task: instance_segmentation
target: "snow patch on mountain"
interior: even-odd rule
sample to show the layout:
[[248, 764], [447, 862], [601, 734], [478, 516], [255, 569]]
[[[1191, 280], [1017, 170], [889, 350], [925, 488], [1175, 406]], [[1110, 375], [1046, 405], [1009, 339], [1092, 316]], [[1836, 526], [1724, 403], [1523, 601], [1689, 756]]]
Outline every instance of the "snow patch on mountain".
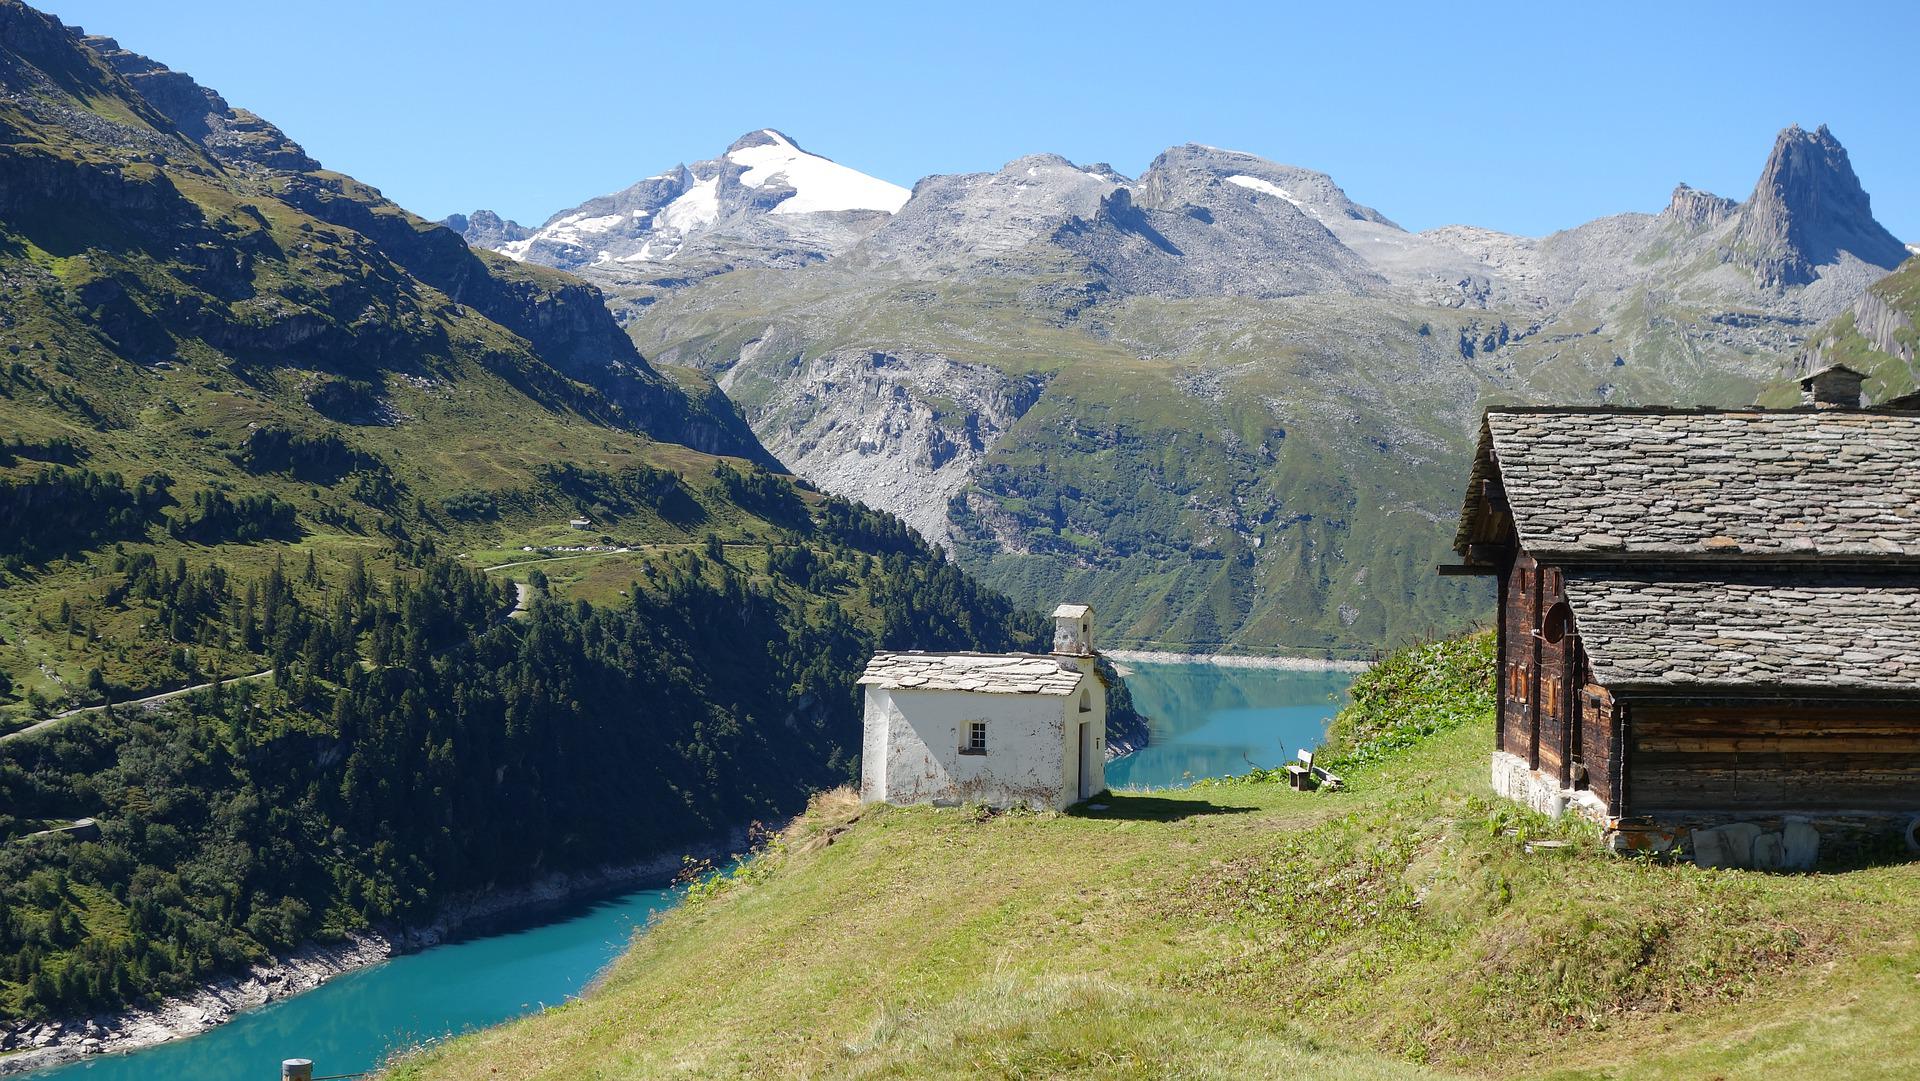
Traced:
[[718, 175], [699, 181], [660, 210], [655, 219], [655, 228], [667, 228], [686, 233], [713, 223], [719, 216], [720, 211], [717, 191], [720, 179]]
[[796, 192], [769, 211], [775, 215], [871, 210], [895, 214], [911, 195], [909, 190], [799, 149], [775, 130], [762, 129], [769, 142], [735, 149], [726, 154], [727, 160], [748, 167], [738, 180], [743, 186], [757, 189], [781, 178]]
[[1306, 204], [1282, 187], [1264, 179], [1245, 175], [1232, 175], [1225, 178], [1228, 183], [1278, 197], [1301, 209], [1309, 209]]

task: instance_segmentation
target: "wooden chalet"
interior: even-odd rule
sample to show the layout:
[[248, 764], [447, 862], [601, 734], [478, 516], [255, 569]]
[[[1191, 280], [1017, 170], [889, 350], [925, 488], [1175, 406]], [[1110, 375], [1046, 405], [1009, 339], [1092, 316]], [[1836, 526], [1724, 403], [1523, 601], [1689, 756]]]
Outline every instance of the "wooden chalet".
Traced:
[[1493, 773], [1499, 791], [1547, 811], [1573, 810], [1602, 822], [1614, 847], [1664, 847], [1693, 833], [1688, 851], [1713, 851], [1720, 862], [1778, 864], [1782, 836], [1806, 863], [1806, 842], [1894, 833], [1920, 852], [1920, 411], [1860, 407], [1860, 375], [1833, 367], [1806, 378], [1803, 407], [1783, 410], [1499, 408], [1485, 414], [1455, 546], [1464, 563], [1443, 571], [1498, 579], [1498, 718]]

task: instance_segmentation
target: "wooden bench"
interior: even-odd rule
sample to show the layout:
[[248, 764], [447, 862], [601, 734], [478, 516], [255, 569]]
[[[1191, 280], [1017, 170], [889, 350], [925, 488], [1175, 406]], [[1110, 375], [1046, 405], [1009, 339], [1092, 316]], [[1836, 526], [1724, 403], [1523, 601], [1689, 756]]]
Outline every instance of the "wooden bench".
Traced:
[[1340, 791], [1343, 786], [1342, 779], [1323, 767], [1315, 765], [1314, 752], [1302, 748], [1297, 754], [1297, 761], [1286, 766], [1290, 787], [1297, 791], [1306, 791], [1323, 787], [1329, 791]]
[[1297, 761], [1286, 766], [1290, 786], [1293, 790], [1302, 791], [1310, 790], [1314, 786], [1315, 778], [1314, 755], [1310, 750], [1302, 749], [1297, 754]]

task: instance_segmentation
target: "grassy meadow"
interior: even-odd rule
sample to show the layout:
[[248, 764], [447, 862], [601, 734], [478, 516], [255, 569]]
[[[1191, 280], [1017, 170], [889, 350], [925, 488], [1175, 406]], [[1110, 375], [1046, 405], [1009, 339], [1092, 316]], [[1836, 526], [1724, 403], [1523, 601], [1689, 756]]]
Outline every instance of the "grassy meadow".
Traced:
[[1485, 758], [1491, 740], [1490, 649], [1485, 637], [1403, 651], [1362, 680], [1331, 741], [1349, 783], [1344, 793], [1297, 793], [1265, 775], [1149, 795], [1113, 794], [1070, 814], [993, 814], [980, 809], [862, 808], [846, 790], [826, 794], [751, 862], [692, 887], [686, 904], [658, 920], [590, 993], [575, 1002], [422, 1052], [390, 1068], [392, 1081], [462, 1078], [805, 1077], [1337, 1077], [1908, 1078], [1920, 1067], [1920, 863], [1787, 876], [1697, 868], [1603, 854], [1590, 826], [1541, 818], [1486, 795]]

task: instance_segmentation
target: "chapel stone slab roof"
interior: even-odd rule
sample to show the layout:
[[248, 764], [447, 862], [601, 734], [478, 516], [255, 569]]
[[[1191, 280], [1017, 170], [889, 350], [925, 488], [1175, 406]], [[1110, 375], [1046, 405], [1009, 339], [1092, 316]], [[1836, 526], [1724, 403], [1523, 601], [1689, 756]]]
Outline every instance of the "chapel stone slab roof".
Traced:
[[1056, 657], [1027, 654], [931, 653], [913, 651], [875, 653], [858, 683], [892, 690], [965, 691], [981, 693], [1069, 695], [1080, 687], [1083, 673], [1076, 667], [1063, 668]]
[[1920, 573], [1804, 574], [1784, 582], [1776, 575], [1741, 575], [1715, 575], [1660, 573], [1624, 576], [1620, 570], [1567, 571], [1565, 593], [1596, 679], [1612, 687], [1813, 688], [1920, 695]]
[[1768, 411], [1511, 409], [1489, 410], [1457, 546], [1463, 551], [1475, 537], [1473, 520], [1485, 509], [1479, 483], [1497, 475], [1524, 548], [1545, 560], [1799, 558], [1920, 559], [1920, 414], [1860, 409]]

